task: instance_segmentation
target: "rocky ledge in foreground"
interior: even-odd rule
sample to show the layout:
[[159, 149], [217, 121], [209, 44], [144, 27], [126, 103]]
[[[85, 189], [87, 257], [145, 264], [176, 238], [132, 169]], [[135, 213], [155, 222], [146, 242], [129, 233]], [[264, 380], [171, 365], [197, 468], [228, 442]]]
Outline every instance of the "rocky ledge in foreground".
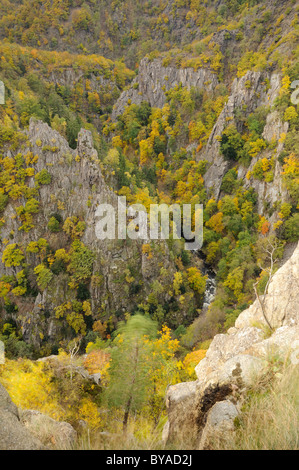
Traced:
[[[63, 449], [71, 449], [76, 440], [77, 434], [70, 424], [56, 421], [49, 417], [37, 411], [27, 410], [18, 410], [17, 406], [12, 401], [6, 389], [0, 383], [0, 450], [50, 450], [54, 448]], [[41, 436], [42, 441], [36, 436]]]
[[27, 430], [25, 426], [21, 423], [18, 410], [15, 404], [12, 402], [8, 393], [2, 385], [0, 385], [0, 450], [44, 450], [45, 448], [42, 443]]
[[273, 329], [269, 337], [265, 338], [265, 331], [268, 327], [258, 300], [253, 303], [249, 308], [241, 313], [236, 322], [234, 327], [229, 329], [227, 334], [220, 334], [215, 336], [207, 352], [206, 356], [196, 367], [197, 380], [193, 382], [180, 383], [169, 388], [167, 393], [166, 402], [168, 413], [168, 421], [164, 429], [163, 436], [164, 442], [188, 442], [190, 446], [199, 449], [205, 449], [209, 435], [234, 430], [234, 420], [240, 412], [238, 397], [252, 385], [257, 376], [262, 374], [272, 356], [278, 356], [282, 359], [294, 359], [299, 358], [299, 311], [298, 307], [299, 293], [299, 243], [291, 257], [274, 275], [264, 300], [264, 311], [269, 322]]

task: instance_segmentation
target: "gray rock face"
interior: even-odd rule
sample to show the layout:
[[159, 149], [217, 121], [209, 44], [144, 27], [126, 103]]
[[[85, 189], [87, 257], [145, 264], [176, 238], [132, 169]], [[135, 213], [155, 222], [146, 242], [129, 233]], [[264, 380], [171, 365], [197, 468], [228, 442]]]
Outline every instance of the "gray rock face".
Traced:
[[[240, 389], [245, 387], [249, 387], [254, 381], [257, 376], [261, 374], [261, 373], [265, 367], [266, 363], [265, 361], [257, 357], [252, 356], [247, 354], [240, 354], [233, 357], [227, 361], [225, 363], [216, 374], [217, 382], [222, 384], [227, 383], [234, 385]], [[211, 379], [215, 381], [215, 376]]]
[[197, 366], [195, 370], [199, 380], [203, 380], [212, 372], [216, 371], [226, 362], [238, 354], [244, 353], [253, 343], [260, 342], [263, 338], [263, 334], [260, 329], [253, 327], [248, 327], [237, 331], [234, 335], [220, 334], [215, 336], [207, 352], [206, 356]]
[[[268, 113], [266, 124], [262, 135], [264, 139], [270, 142], [274, 139], [276, 140], [280, 137], [282, 133], [287, 133], [289, 127], [289, 123], [287, 122], [282, 122], [278, 111], [274, 111], [269, 114]], [[280, 146], [279, 151], [282, 150]]]
[[[299, 297], [299, 244], [298, 244], [291, 257], [275, 274], [269, 286], [268, 293], [265, 299], [265, 312], [270, 323], [273, 328], [278, 328], [282, 326], [293, 326], [298, 325], [299, 321], [298, 299]], [[259, 302], [255, 301], [250, 307], [241, 313], [236, 321], [235, 326], [239, 330], [249, 326], [255, 322], [259, 322], [266, 325], [260, 306]]]
[[41, 450], [45, 449], [42, 443], [25, 428], [20, 421], [17, 407], [12, 402], [7, 392], [1, 384], [0, 387], [0, 450]]
[[18, 417], [18, 410], [16, 406], [12, 401], [8, 393], [4, 387], [0, 384], [0, 408], [1, 410], [9, 413]]
[[[283, 184], [281, 176], [282, 168], [278, 160], [278, 158], [284, 147], [284, 142], [279, 140], [283, 134], [287, 134], [289, 127], [289, 123], [282, 121], [277, 111], [274, 111], [267, 115], [267, 121], [262, 136], [269, 143], [275, 141], [277, 144], [275, 151], [266, 149], [257, 156], [253, 158], [248, 168], [245, 168], [240, 166], [238, 170], [238, 177], [244, 179], [244, 188], [253, 188], [258, 196], [257, 207], [259, 214], [264, 214], [265, 201], [272, 205], [279, 200], [283, 201], [288, 201], [288, 193], [286, 188]], [[273, 156], [275, 159], [275, 165], [273, 171], [273, 181], [271, 182], [255, 179], [254, 177], [246, 178], [247, 174], [252, 171], [256, 163], [263, 158], [271, 159]], [[271, 223], [276, 222], [276, 214], [273, 214], [269, 219]]]
[[[24, 154], [30, 151], [39, 158], [34, 167], [38, 173], [46, 168], [51, 175], [51, 184], [39, 185], [39, 211], [34, 218], [34, 227], [28, 232], [18, 231], [20, 223], [15, 214], [15, 207], [13, 203], [8, 204], [4, 213], [6, 223], [1, 230], [1, 237], [26, 247], [30, 241], [36, 241], [42, 238], [46, 238], [55, 250], [69, 246], [71, 241], [63, 231], [56, 234], [51, 233], [47, 227], [50, 216], [58, 212], [64, 221], [69, 217], [77, 217], [87, 225], [81, 241], [96, 254], [93, 266], [93, 275], [97, 276], [98, 281], [89, 286], [92, 309], [98, 321], [100, 313], [108, 312], [121, 314], [130, 311], [148, 295], [153, 280], [159, 279], [161, 266], [164, 266], [168, 274], [163, 281], [172, 283], [175, 264], [170, 258], [167, 244], [162, 241], [157, 243], [155, 254], [152, 259], [142, 253], [143, 240], [100, 240], [96, 237], [95, 228], [98, 221], [96, 210], [100, 203], [110, 204], [117, 210], [118, 203], [117, 196], [104, 181], [97, 152], [94, 148], [91, 132], [82, 129], [79, 134], [77, 149], [71, 149], [65, 139], [46, 124], [32, 119], [28, 131], [29, 147], [22, 150]], [[23, 306], [21, 297], [18, 300], [19, 313], [14, 319], [22, 329], [24, 338], [38, 347], [40, 343], [40, 333], [58, 342], [62, 324], [53, 313], [55, 307], [76, 298], [76, 291], [68, 286], [69, 278], [64, 271], [53, 278], [47, 289], [39, 293], [36, 298], [27, 298]], [[130, 267], [138, 274], [135, 281], [140, 289], [135, 296], [130, 295], [131, 283], [119, 281], [126, 277], [125, 271]], [[14, 268], [7, 268], [0, 262], [0, 275], [15, 275]], [[32, 253], [27, 260], [30, 265], [36, 265], [40, 262]], [[33, 176], [29, 181], [29, 186], [33, 187], [35, 183]], [[2, 258], [4, 246], [3, 243], [0, 249], [0, 258]], [[15, 233], [12, 240], [10, 233]], [[43, 313], [52, 312], [50, 316]]]
[[216, 434], [218, 438], [224, 434], [233, 432], [234, 428], [234, 420], [239, 414], [237, 407], [229, 400], [225, 400], [216, 403], [207, 414], [207, 419], [206, 424], [201, 435], [199, 445], [199, 450], [204, 450], [209, 448], [209, 438], [215, 439]]
[[97, 386], [98, 385], [99, 385], [101, 381], [102, 374], [100, 373], [94, 373], [96, 374], [92, 374], [91, 377]]
[[217, 76], [207, 69], [201, 68], [196, 71], [191, 68], [178, 68], [171, 66], [163, 66], [162, 59], [155, 59], [151, 62], [147, 57], [140, 61], [139, 73], [137, 77], [132, 83], [131, 87], [122, 93], [115, 105], [112, 114], [114, 121], [118, 115], [122, 114], [129, 101], [135, 104], [139, 104], [143, 101], [149, 102], [152, 107], [162, 108], [166, 101], [165, 92], [177, 85], [181, 85], [188, 88], [194, 87], [199, 89], [204, 88], [210, 91], [214, 89], [218, 82]]
[[[235, 122], [235, 111], [242, 109], [245, 116], [247, 116], [251, 113], [260, 105], [271, 106], [278, 95], [280, 78], [277, 74], [267, 76], [259, 72], [248, 71], [243, 77], [235, 79], [232, 85], [231, 94], [214, 127], [211, 133], [206, 146], [197, 158], [207, 160], [211, 164], [205, 175], [205, 183], [208, 189], [213, 189], [214, 197], [219, 198], [222, 179], [229, 167], [229, 163], [225, 161], [220, 152], [220, 144], [217, 138], [221, 136], [228, 123]], [[268, 123], [267, 136], [271, 132], [272, 124]], [[270, 88], [267, 90], [265, 81], [266, 77], [270, 83]], [[245, 177], [247, 169], [238, 176]]]
[[71, 449], [74, 445], [77, 437], [77, 433], [69, 423], [56, 421], [48, 416], [34, 410], [19, 410], [21, 423], [35, 436], [40, 438], [47, 447], [51, 447], [62, 450], [67, 449]]
[[[83, 78], [85, 78], [85, 75], [83, 71], [79, 69], [75, 71], [73, 68], [64, 68], [52, 71], [49, 77], [49, 81], [54, 84], [68, 87], [72, 88]], [[91, 73], [89, 77], [89, 83], [91, 90], [101, 92], [103, 92], [103, 87], [106, 87], [108, 90], [109, 84], [111, 86], [112, 80], [108, 78], [105, 78], [101, 75], [96, 75]]]
[[[229, 98], [220, 115], [209, 137], [207, 144], [200, 153], [196, 155], [197, 159], [208, 161], [210, 165], [205, 175], [205, 185], [213, 194], [216, 199], [219, 197], [222, 179], [230, 166], [229, 162], [225, 161], [220, 152], [219, 138], [229, 123], [235, 122], [235, 113], [240, 109], [246, 117], [260, 106], [272, 106], [281, 86], [279, 75], [275, 73], [271, 74], [249, 71], [244, 76], [233, 81]], [[162, 59], [155, 59], [151, 61], [145, 57], [140, 64], [139, 73], [132, 83], [131, 87], [123, 92], [114, 106], [111, 119], [116, 120], [118, 115], [122, 114], [129, 103], [139, 104], [143, 101], [149, 102], [151, 106], [161, 108], [165, 103], [165, 92], [179, 84], [188, 88], [194, 87], [200, 89], [204, 88], [209, 91], [213, 91], [218, 84], [217, 76], [208, 69], [202, 68], [195, 71], [191, 68], [178, 68], [171, 66], [163, 66]], [[251, 178], [249, 182], [245, 177], [248, 171], [252, 169], [258, 159], [273, 156], [267, 151], [253, 158], [249, 168], [239, 167], [238, 176], [244, 180], [245, 187], [253, 186], [259, 196], [258, 203], [258, 212], [263, 213], [263, 201], [265, 197], [273, 204], [278, 197], [283, 199], [286, 193], [282, 185], [280, 164], [276, 160], [273, 182], [268, 183]], [[288, 124], [281, 121], [276, 111], [268, 115], [267, 122], [262, 136], [269, 142], [274, 138], [278, 141], [281, 134], [288, 131]], [[277, 145], [276, 156], [280, 154], [284, 145], [282, 141]], [[226, 35], [223, 30], [219, 36]], [[236, 123], [240, 128], [240, 123]]]
[[226, 400], [234, 401], [237, 394], [247, 389], [255, 382], [256, 378], [263, 374], [272, 358], [278, 356], [282, 359], [288, 359], [294, 364], [299, 364], [299, 310], [298, 306], [299, 294], [299, 243], [291, 257], [275, 274], [269, 287], [269, 291], [265, 299], [266, 311], [270, 322], [275, 330], [269, 338], [265, 338], [263, 329], [266, 324], [257, 301], [248, 309], [241, 313], [235, 324], [228, 333], [215, 336], [207, 352], [206, 357], [196, 366], [197, 381], [189, 383], [182, 383], [169, 388], [167, 393], [166, 402], [168, 410], [169, 423], [164, 432], [164, 439], [170, 441], [177, 440], [186, 435], [195, 448], [205, 448], [211, 435], [223, 432], [233, 432], [232, 420], [224, 418], [223, 428], [217, 424], [218, 406], [220, 410], [224, 409], [219, 416], [225, 416], [227, 407], [233, 409]]
[[207, 424], [216, 427], [220, 425], [225, 421], [229, 421], [234, 419], [239, 415], [238, 411], [236, 407], [232, 402], [228, 400], [223, 400], [225, 401], [218, 402], [212, 407], [208, 414], [207, 420]]
[[280, 356], [284, 357], [288, 357], [294, 364], [298, 362], [299, 364], [299, 325], [294, 326], [284, 326], [279, 328], [275, 331], [271, 337], [261, 342], [255, 344], [247, 351], [252, 355], [259, 357], [266, 357], [268, 358]]

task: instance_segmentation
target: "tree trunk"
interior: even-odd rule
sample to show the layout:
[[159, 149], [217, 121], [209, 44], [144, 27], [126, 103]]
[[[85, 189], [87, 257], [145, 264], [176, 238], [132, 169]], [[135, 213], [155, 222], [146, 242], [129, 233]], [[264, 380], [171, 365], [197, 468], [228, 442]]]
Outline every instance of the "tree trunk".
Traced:
[[125, 433], [127, 432], [127, 428], [131, 405], [133, 397], [132, 395], [133, 391], [133, 387], [136, 379], [137, 368], [139, 355], [139, 348], [138, 341], [135, 348], [135, 364], [134, 371], [135, 369], [135, 374], [132, 381], [131, 388], [131, 392], [125, 408], [125, 411], [123, 421], [123, 432]]
[[127, 432], [127, 428], [128, 422], [130, 411], [131, 406], [132, 396], [130, 396], [126, 406], [123, 421], [123, 432], [125, 433]]

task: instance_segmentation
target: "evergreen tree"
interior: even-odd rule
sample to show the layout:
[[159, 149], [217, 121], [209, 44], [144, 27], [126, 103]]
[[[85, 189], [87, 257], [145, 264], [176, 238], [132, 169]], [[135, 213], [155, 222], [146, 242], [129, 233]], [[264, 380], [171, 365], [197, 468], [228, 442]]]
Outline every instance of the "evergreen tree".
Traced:
[[111, 365], [109, 371], [110, 379], [107, 391], [108, 400], [109, 404], [123, 410], [123, 429], [126, 433], [129, 417], [131, 412], [140, 410], [145, 402], [147, 391], [150, 385], [150, 381], [149, 372], [150, 368], [149, 355], [149, 346], [146, 340], [147, 336], [154, 337], [157, 331], [156, 324], [150, 319], [139, 314], [128, 319], [127, 323], [121, 322], [117, 330], [117, 334], [111, 356]]

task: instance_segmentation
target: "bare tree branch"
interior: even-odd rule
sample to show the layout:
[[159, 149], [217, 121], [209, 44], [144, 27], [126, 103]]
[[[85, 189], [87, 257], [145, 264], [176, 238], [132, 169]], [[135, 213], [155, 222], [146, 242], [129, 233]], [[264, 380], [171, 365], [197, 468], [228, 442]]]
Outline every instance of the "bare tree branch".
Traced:
[[268, 255], [267, 257], [270, 263], [270, 266], [266, 268], [259, 266], [262, 271], [268, 273], [268, 279], [264, 291], [262, 301], [258, 291], [257, 287], [259, 280], [253, 285], [256, 297], [258, 301], [264, 318], [269, 327], [273, 332], [273, 328], [267, 316], [266, 311], [266, 296], [268, 293], [268, 289], [273, 277], [275, 264], [277, 261], [274, 256], [279, 247], [279, 246], [276, 240], [273, 244], [270, 240], [267, 240], [267, 245], [264, 249], [264, 252]]

